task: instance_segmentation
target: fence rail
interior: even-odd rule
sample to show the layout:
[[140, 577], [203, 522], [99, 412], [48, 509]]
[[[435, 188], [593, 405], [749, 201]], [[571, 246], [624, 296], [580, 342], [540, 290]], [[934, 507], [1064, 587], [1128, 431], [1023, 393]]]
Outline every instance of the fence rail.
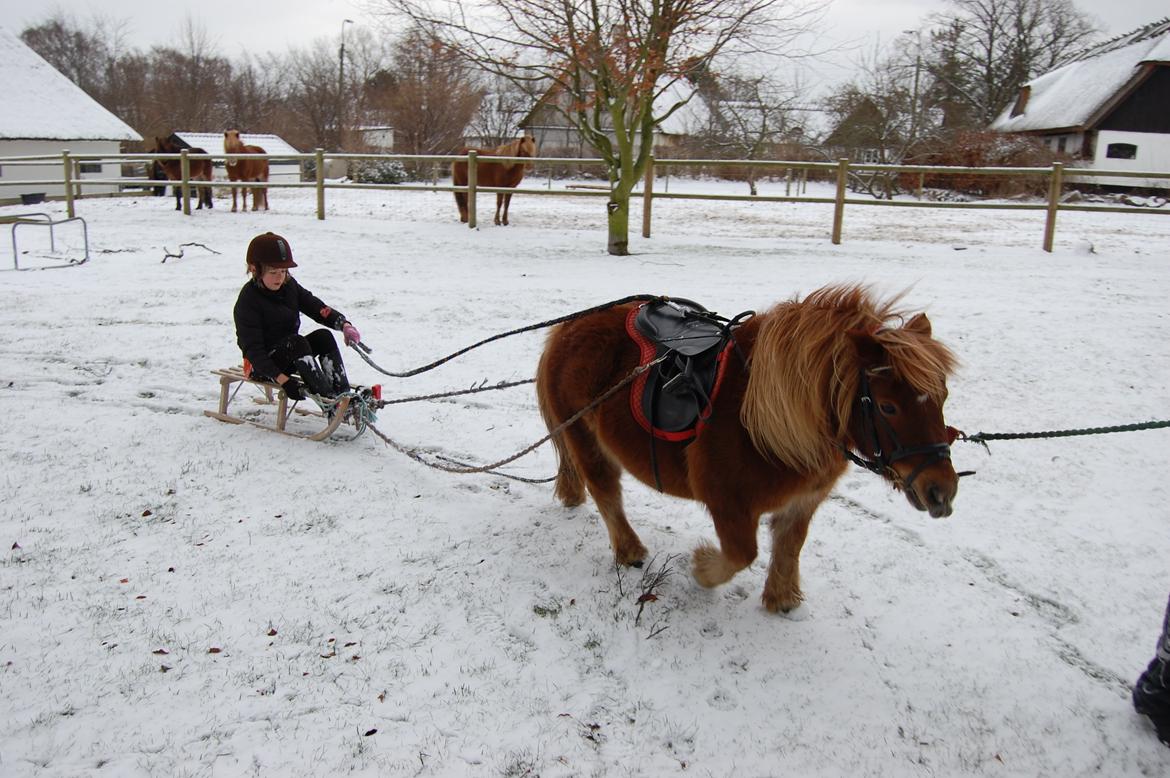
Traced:
[[[832, 163], [788, 160], [649, 159], [641, 191], [632, 196], [643, 200], [642, 236], [651, 237], [652, 201], [671, 199], [762, 202], [794, 202], [833, 205], [832, 243], [841, 244], [845, 206], [875, 206], [946, 209], [950, 208], [1045, 211], [1043, 251], [1052, 252], [1057, 218], [1060, 211], [1160, 214], [1170, 216], [1170, 209], [1086, 205], [1060, 202], [1067, 179], [1103, 177], [1142, 180], [1170, 179], [1170, 172], [1105, 170], [1069, 168], [1058, 162], [1049, 167], [963, 167], [853, 163], [845, 158]], [[183, 213], [189, 216], [192, 191], [197, 185], [215, 188], [309, 188], [317, 190], [317, 219], [326, 219], [326, 190], [382, 190], [468, 193], [469, 228], [476, 228], [476, 193], [514, 193], [547, 196], [610, 197], [608, 186], [597, 189], [551, 189], [551, 171], [554, 166], [605, 167], [602, 159], [559, 157], [492, 157], [491, 162], [521, 162], [534, 166], [549, 165], [550, 175], [548, 188], [506, 188], [477, 186], [478, 154], [472, 151], [465, 155], [418, 155], [355, 153], [328, 153], [319, 148], [312, 154], [221, 154], [72, 154], [66, 149], [59, 154], [0, 157], [0, 166], [8, 168], [59, 163], [68, 217], [75, 217], [75, 200], [83, 199], [85, 186], [151, 187], [173, 185], [179, 189]], [[849, 173], [916, 174], [921, 177], [927, 175], [957, 176], [978, 175], [1011, 177], [1042, 176], [1048, 179], [1048, 193], [1044, 202], [1024, 203], [998, 202], [948, 202], [859, 198], [847, 196]], [[835, 179], [834, 197], [811, 197], [796, 195], [745, 195], [655, 192], [655, 175], [685, 167], [747, 168], [757, 170], [800, 171], [806, 178], [809, 171], [822, 171]], [[431, 184], [385, 184], [327, 180], [324, 175], [326, 161], [372, 161], [429, 162], [435, 165], [461, 161], [469, 163], [467, 186], [440, 185], [435, 178]], [[294, 182], [195, 181], [190, 178], [191, 160], [225, 161], [255, 157], [313, 165], [315, 180]], [[103, 178], [81, 177], [81, 164], [148, 163], [158, 160], [179, 160], [182, 177], [173, 181], [131, 177]], [[43, 185], [57, 182], [43, 179], [16, 180], [0, 178], [0, 187]]]

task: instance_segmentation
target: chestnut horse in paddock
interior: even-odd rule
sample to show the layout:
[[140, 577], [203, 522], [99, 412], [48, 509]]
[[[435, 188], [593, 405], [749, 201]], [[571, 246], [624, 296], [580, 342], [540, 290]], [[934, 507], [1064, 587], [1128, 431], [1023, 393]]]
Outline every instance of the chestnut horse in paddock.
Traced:
[[[226, 160], [225, 167], [229, 180], [233, 182], [267, 182], [269, 175], [269, 164], [267, 159], [253, 159], [239, 158]], [[224, 149], [227, 154], [266, 154], [265, 148], [253, 145], [246, 145], [241, 141], [239, 130], [231, 129], [224, 132]], [[268, 211], [267, 189], [263, 187], [251, 187], [253, 198], [252, 211], [258, 210], [262, 206], [264, 210]], [[248, 188], [241, 186], [242, 210], [246, 211]], [[232, 212], [237, 211], [237, 189], [234, 185], [231, 189], [232, 195]]]
[[[476, 166], [478, 187], [517, 187], [522, 180], [525, 170], [525, 164], [520, 162], [499, 162], [485, 161], [483, 157], [534, 157], [536, 153], [535, 137], [526, 134], [521, 138], [491, 149], [462, 148], [460, 154], [466, 154], [470, 151], [476, 151], [478, 158]], [[494, 224], [508, 226], [508, 212], [512, 193], [497, 193], [496, 208]], [[452, 164], [452, 180], [454, 186], [468, 186], [468, 162], [457, 161]], [[469, 219], [467, 192], [455, 192], [455, 198], [460, 214], [461, 222], [467, 223]]]
[[[555, 493], [567, 507], [584, 503], [587, 489], [604, 520], [617, 564], [640, 566], [648, 553], [624, 513], [620, 481], [623, 469], [652, 486], [657, 475], [662, 492], [706, 504], [720, 545], [701, 543], [692, 554], [693, 576], [704, 588], [723, 584], [750, 565], [757, 555], [757, 527], [762, 516], [770, 514], [772, 553], [761, 600], [769, 612], [787, 612], [802, 603], [798, 559], [813, 515], [853, 459], [903, 491], [911, 506], [936, 518], [950, 515], [959, 480], [948, 455], [956, 431], [945, 425], [943, 414], [947, 378], [957, 363], [949, 348], [934, 339], [926, 314], [910, 315], [895, 308], [901, 296], [881, 302], [864, 286], [832, 286], [778, 305], [733, 330], [734, 345], [725, 352], [728, 361], [702, 431], [688, 443], [656, 441], [656, 457], [648, 433], [635, 419], [628, 389], [621, 389], [553, 438], [559, 463]], [[537, 370], [537, 392], [542, 415], [550, 431], [630, 376], [640, 359], [640, 347], [627, 333], [627, 318], [637, 306], [628, 304], [592, 313], [559, 325], [550, 333]]]
[[[204, 149], [191, 146], [173, 132], [168, 138], [155, 137], [155, 151], [159, 153], [178, 154], [184, 149], [193, 154], [207, 154]], [[190, 159], [188, 165], [189, 181], [211, 181], [213, 172], [212, 161], [208, 159]], [[158, 167], [170, 181], [182, 181], [181, 161], [177, 159], [163, 160], [154, 160]], [[204, 207], [213, 208], [211, 186], [195, 186], [198, 204], [197, 210]], [[174, 190], [176, 204], [175, 209], [181, 211], [181, 186], [175, 185]]]

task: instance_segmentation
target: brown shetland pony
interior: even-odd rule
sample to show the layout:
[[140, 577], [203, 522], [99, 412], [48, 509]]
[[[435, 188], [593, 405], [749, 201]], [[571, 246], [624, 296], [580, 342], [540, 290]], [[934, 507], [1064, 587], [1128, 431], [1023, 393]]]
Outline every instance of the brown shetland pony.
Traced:
[[[155, 152], [175, 155], [185, 149], [192, 154], [206, 154], [205, 149], [192, 147], [173, 132], [168, 138], [155, 137]], [[190, 181], [211, 181], [213, 169], [211, 159], [191, 159], [188, 164]], [[182, 181], [181, 161], [176, 159], [164, 160], [160, 159], [154, 161], [170, 181]], [[209, 208], [213, 207], [211, 186], [195, 186], [198, 204], [196, 209], [202, 209], [205, 205]], [[181, 186], [173, 186], [177, 210], [181, 210]]]
[[[460, 153], [465, 154], [473, 150], [477, 152], [477, 187], [506, 187], [515, 188], [522, 180], [525, 170], [525, 163], [484, 161], [483, 157], [534, 157], [536, 152], [535, 138], [529, 134], [493, 149], [462, 148]], [[508, 212], [512, 193], [497, 193], [496, 211], [494, 221], [496, 225], [509, 225]], [[453, 186], [468, 186], [468, 162], [455, 161], [452, 165]], [[467, 193], [455, 192], [455, 198], [460, 214], [461, 222], [465, 223], [469, 220]]]
[[[762, 515], [771, 513], [772, 553], [762, 599], [767, 610], [787, 612], [802, 602], [798, 560], [814, 512], [849, 466], [844, 451], [859, 452], [868, 466], [904, 491], [911, 505], [936, 517], [950, 515], [959, 479], [948, 458], [953, 431], [944, 424], [942, 407], [947, 394], [946, 379], [956, 363], [951, 351], [934, 339], [925, 313], [909, 317], [894, 308], [899, 298], [877, 302], [865, 286], [824, 287], [803, 299], [782, 303], [735, 330], [735, 338], [747, 364], [731, 355], [707, 428], [688, 445], [657, 441], [656, 457], [662, 490], [669, 494], [705, 503], [713, 519], [720, 546], [702, 543], [693, 551], [693, 577], [707, 588], [727, 582], [757, 557], [757, 526]], [[623, 468], [645, 483], [654, 484], [649, 435], [632, 417], [628, 392], [621, 390], [554, 438], [559, 464], [555, 493], [568, 507], [583, 503], [587, 488], [603, 518], [617, 563], [640, 566], [647, 551], [625, 517], [619, 481]], [[639, 360], [639, 348], [625, 331], [629, 304], [566, 322], [551, 332], [538, 368], [537, 389], [542, 416], [551, 430], [629, 375]]]
[[[267, 159], [249, 159], [241, 158], [227, 160], [225, 167], [229, 181], [256, 182], [267, 182], [269, 175], [269, 164]], [[239, 130], [231, 129], [224, 132], [224, 149], [227, 154], [265, 154], [265, 148], [253, 145], [246, 145], [241, 141]], [[267, 189], [263, 187], [251, 187], [253, 198], [253, 212], [262, 206], [264, 210], [268, 211]], [[248, 188], [241, 186], [242, 210], [246, 211]], [[232, 186], [232, 212], [237, 211], [237, 188]]]

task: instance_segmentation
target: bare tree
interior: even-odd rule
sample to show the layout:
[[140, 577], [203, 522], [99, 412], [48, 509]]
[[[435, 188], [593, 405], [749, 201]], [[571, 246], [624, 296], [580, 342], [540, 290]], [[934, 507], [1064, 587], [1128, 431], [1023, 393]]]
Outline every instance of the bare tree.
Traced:
[[117, 85], [111, 82], [114, 69], [124, 44], [126, 22], [97, 15], [83, 23], [58, 9], [40, 24], [25, 29], [20, 36], [27, 45], [84, 91], [108, 109], [112, 109], [117, 100], [114, 94]]
[[[830, 158], [845, 154], [866, 163], [899, 164], [925, 142], [936, 138], [941, 131], [943, 114], [937, 103], [938, 92], [915, 44], [917, 35], [900, 37], [888, 50], [877, 49], [858, 63], [859, 76], [833, 93], [826, 104], [835, 127], [825, 140], [822, 151]], [[850, 185], [856, 191], [865, 191], [879, 198], [890, 198], [897, 192], [897, 176], [883, 171], [860, 172], [850, 171]]]
[[689, 70], [725, 52], [762, 44], [777, 52], [804, 30], [821, 9], [792, 0], [594, 0], [588, 4], [551, 0], [383, 0], [391, 10], [409, 18], [483, 70], [518, 84], [551, 84], [546, 100], [558, 109], [605, 162], [610, 185], [607, 246], [610, 254], [628, 255], [629, 199], [652, 154], [654, 127], [687, 102], [661, 99]]
[[286, 128], [291, 140], [302, 148], [320, 148], [333, 149], [338, 140], [336, 129], [338, 98], [338, 63], [333, 45], [325, 39], [318, 39], [311, 47], [291, 50], [288, 59], [288, 86], [285, 117], [291, 123]]
[[[788, 140], [793, 129], [790, 120], [790, 112], [798, 103], [801, 93], [800, 86], [787, 84], [769, 75], [730, 74], [719, 77], [714, 85], [701, 93], [708, 107], [706, 126], [695, 133], [697, 142], [703, 150], [715, 157], [731, 159], [760, 159], [774, 156], [779, 146]], [[756, 168], [747, 167], [746, 177], [751, 195], [757, 195]]]
[[483, 93], [465, 59], [449, 46], [420, 27], [411, 27], [394, 45], [389, 68], [377, 74], [371, 85], [373, 103], [395, 128], [395, 148], [402, 153], [413, 154], [451, 153], [462, 145], [465, 130], [481, 100]]
[[933, 29], [929, 38], [931, 46], [928, 66], [948, 104], [948, 126], [953, 129], [986, 127], [1014, 98], [1019, 87], [1028, 80], [1061, 64], [1086, 47], [1098, 32], [1088, 16], [1076, 9], [1071, 0], [948, 0], [953, 10], [932, 16]]
[[520, 89], [514, 81], [497, 76], [493, 76], [487, 79], [482, 99], [469, 124], [472, 133], [478, 137], [482, 145], [489, 146], [500, 145], [514, 138], [519, 130], [519, 123], [535, 103], [539, 96], [531, 88]]

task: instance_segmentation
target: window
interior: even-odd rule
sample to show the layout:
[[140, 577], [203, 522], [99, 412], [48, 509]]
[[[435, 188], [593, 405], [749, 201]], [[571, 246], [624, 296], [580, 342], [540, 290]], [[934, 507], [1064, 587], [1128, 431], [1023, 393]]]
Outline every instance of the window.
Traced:
[[79, 163], [79, 172], [83, 174], [90, 173], [94, 173], [98, 174], [102, 173], [102, 165], [99, 163]]
[[1057, 146], [1057, 151], [1061, 153], [1065, 153], [1067, 146], [1067, 137], [1062, 136], [1059, 139]]
[[1121, 159], [1136, 159], [1137, 147], [1135, 144], [1123, 143], [1112, 143], [1107, 146], [1106, 153], [1106, 158]]

